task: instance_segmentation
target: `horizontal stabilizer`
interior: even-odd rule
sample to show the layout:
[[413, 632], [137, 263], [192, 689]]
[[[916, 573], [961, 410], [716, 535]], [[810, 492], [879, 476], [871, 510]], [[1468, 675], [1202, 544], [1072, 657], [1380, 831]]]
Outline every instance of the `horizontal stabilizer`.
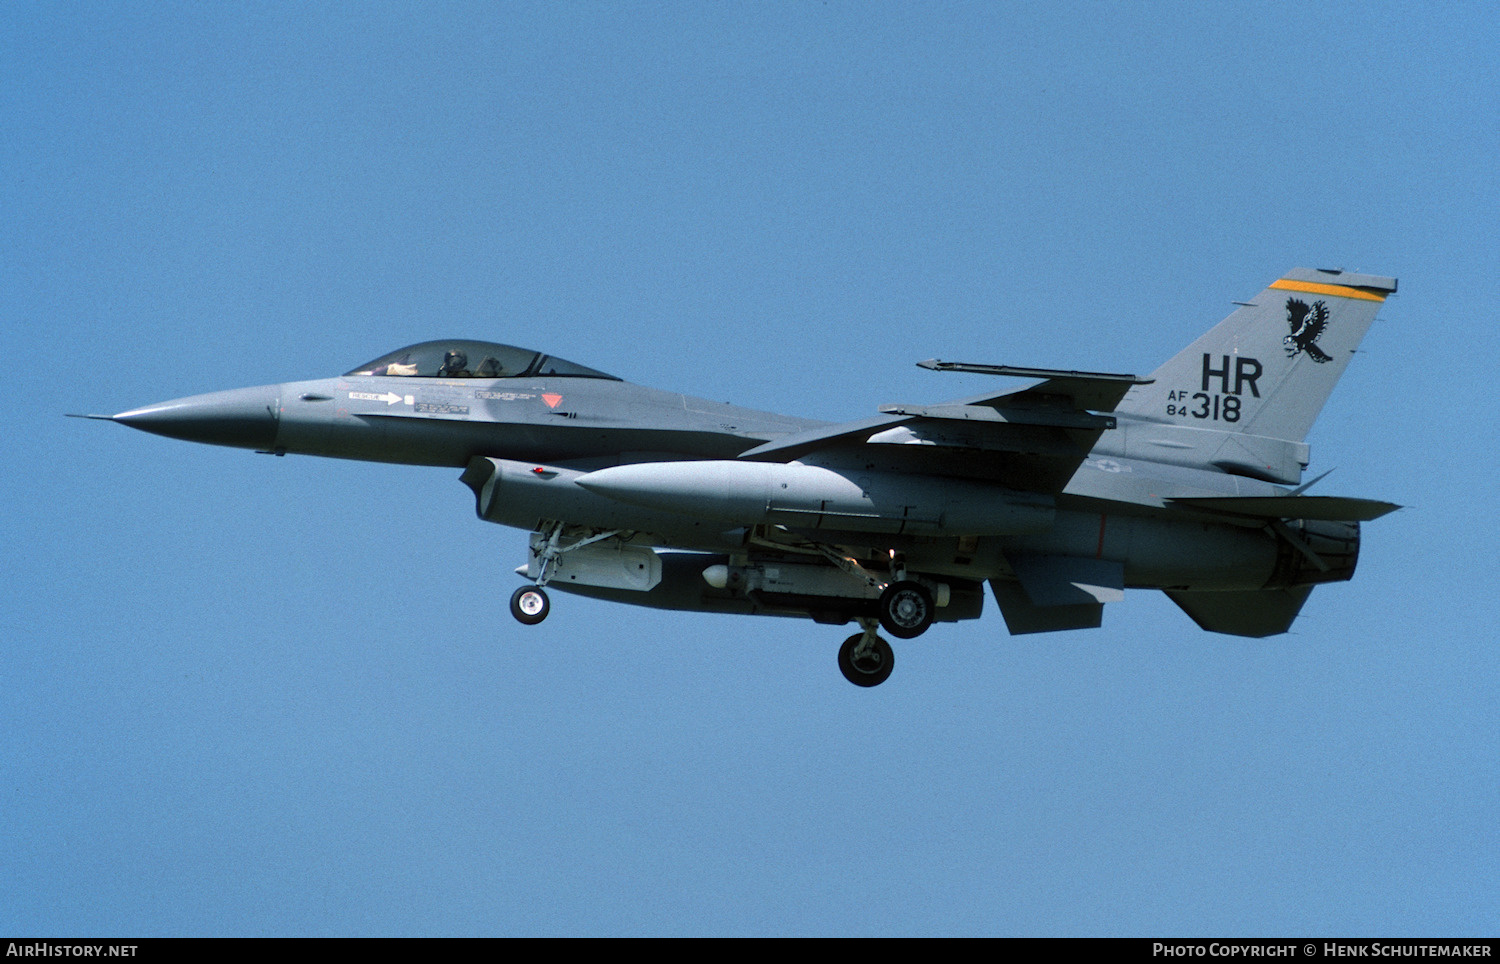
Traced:
[[1212, 512], [1266, 520], [1291, 519], [1356, 522], [1370, 521], [1402, 508], [1396, 504], [1375, 500], [1329, 496], [1270, 496], [1266, 497], [1216, 497], [1167, 499], [1170, 505]]
[[1209, 591], [1166, 591], [1166, 595], [1204, 630], [1238, 636], [1260, 638], [1287, 632], [1311, 592], [1310, 585], [1273, 590], [1215, 592]]

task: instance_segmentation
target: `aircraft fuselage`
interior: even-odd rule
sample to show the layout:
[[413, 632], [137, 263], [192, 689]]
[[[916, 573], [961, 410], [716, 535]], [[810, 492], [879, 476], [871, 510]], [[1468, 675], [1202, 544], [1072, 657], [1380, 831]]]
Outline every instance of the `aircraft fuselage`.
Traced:
[[[796, 467], [732, 461], [753, 446], [828, 423], [764, 412], [612, 380], [576, 377], [479, 379], [353, 375], [195, 396], [123, 413], [113, 420], [144, 430], [182, 439], [251, 448], [263, 452], [459, 468], [491, 460], [491, 499], [479, 509], [483, 519], [529, 530], [555, 518], [586, 528], [624, 530], [637, 542], [679, 549], [728, 552], [744, 545], [746, 532], [757, 525], [776, 526], [841, 546], [898, 547], [912, 569], [977, 582], [1011, 574], [1007, 553], [1124, 560], [1124, 585], [1221, 590], [1261, 590], [1285, 561], [1286, 551], [1260, 529], [1189, 517], [1165, 507], [1168, 498], [1214, 495], [1269, 496], [1281, 491], [1267, 482], [1114, 454], [1084, 460], [1064, 492], [1048, 495], [1019, 491], [965, 470], [965, 453], [925, 446], [851, 447], [831, 450]], [[825, 479], [847, 480], [850, 502], [843, 517], [815, 510], [833, 501], [826, 486], [796, 503], [798, 476], [820, 471]], [[602, 493], [579, 478], [609, 479], [603, 468], [645, 465], [631, 471], [647, 476], [643, 494]], [[668, 480], [661, 466], [670, 462], [702, 467]], [[761, 470], [789, 481], [741, 482], [746, 470]], [[722, 512], [684, 509], [713, 498], [728, 500]], [[1121, 498], [1121, 480], [1149, 496]], [[718, 466], [740, 470], [734, 477], [713, 475]], [[652, 494], [652, 471], [665, 479]], [[894, 508], [882, 512], [880, 495]]]

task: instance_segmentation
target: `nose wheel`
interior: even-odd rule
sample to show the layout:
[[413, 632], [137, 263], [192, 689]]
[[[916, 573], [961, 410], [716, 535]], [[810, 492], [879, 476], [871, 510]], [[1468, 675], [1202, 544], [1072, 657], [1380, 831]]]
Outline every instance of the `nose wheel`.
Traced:
[[510, 601], [510, 610], [515, 619], [526, 625], [534, 625], [544, 621], [550, 610], [550, 601], [544, 590], [537, 586], [523, 586], [514, 593]]
[[894, 653], [888, 642], [875, 633], [873, 620], [867, 624], [862, 620], [865, 631], [848, 638], [840, 648], [838, 656], [839, 668], [847, 680], [856, 685], [864, 687], [873, 687], [885, 681], [891, 674], [894, 664]]

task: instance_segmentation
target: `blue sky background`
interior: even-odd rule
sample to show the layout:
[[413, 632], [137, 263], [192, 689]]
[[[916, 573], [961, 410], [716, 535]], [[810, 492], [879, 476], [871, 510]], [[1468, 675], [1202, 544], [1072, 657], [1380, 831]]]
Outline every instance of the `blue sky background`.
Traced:
[[[1500, 265], [1500, 15], [1487, 3], [830, 3], [604, 4], [5, 4], [0, 16], [0, 337], [10, 359], [0, 492], [0, 933], [37, 935], [662, 934], [1489, 935], [1500, 931], [1500, 660], [1497, 656], [1494, 282]], [[466, 336], [534, 347], [650, 385], [809, 417], [856, 419], [889, 402], [938, 401], [992, 389], [991, 380], [915, 369], [921, 358], [1147, 373], [1291, 266], [1340, 266], [1402, 280], [1310, 438], [1321, 490], [1411, 506], [1368, 527], [1357, 578], [1316, 592], [1290, 635], [1258, 642], [1202, 633], [1160, 593], [1131, 592], [1096, 631], [1010, 638], [997, 611], [900, 645], [895, 676], [874, 691], [849, 686], [834, 666], [843, 631], [809, 622], [653, 612], [557, 595], [547, 623], [524, 629], [505, 610], [526, 536], [478, 521], [455, 471], [252, 454], [170, 441], [61, 414], [115, 411], [200, 392], [331, 375], [415, 340]]]

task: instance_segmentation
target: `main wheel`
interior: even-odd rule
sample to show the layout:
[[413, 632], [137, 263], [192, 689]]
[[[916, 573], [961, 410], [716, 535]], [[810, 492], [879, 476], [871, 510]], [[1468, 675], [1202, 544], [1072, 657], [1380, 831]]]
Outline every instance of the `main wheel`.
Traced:
[[855, 652], [864, 636], [860, 633], [852, 636], [841, 646], [838, 657], [839, 667], [846, 679], [858, 686], [873, 687], [885, 681], [893, 671], [894, 655], [889, 643], [876, 635], [872, 646], [856, 656]]
[[510, 609], [513, 616], [520, 622], [527, 625], [535, 625], [544, 620], [550, 611], [550, 601], [544, 590], [535, 586], [523, 586], [514, 593], [510, 601]]
[[935, 613], [934, 601], [929, 591], [919, 583], [910, 580], [892, 583], [882, 593], [879, 600], [879, 620], [883, 628], [897, 638], [906, 639], [915, 638], [927, 630], [933, 621]]

